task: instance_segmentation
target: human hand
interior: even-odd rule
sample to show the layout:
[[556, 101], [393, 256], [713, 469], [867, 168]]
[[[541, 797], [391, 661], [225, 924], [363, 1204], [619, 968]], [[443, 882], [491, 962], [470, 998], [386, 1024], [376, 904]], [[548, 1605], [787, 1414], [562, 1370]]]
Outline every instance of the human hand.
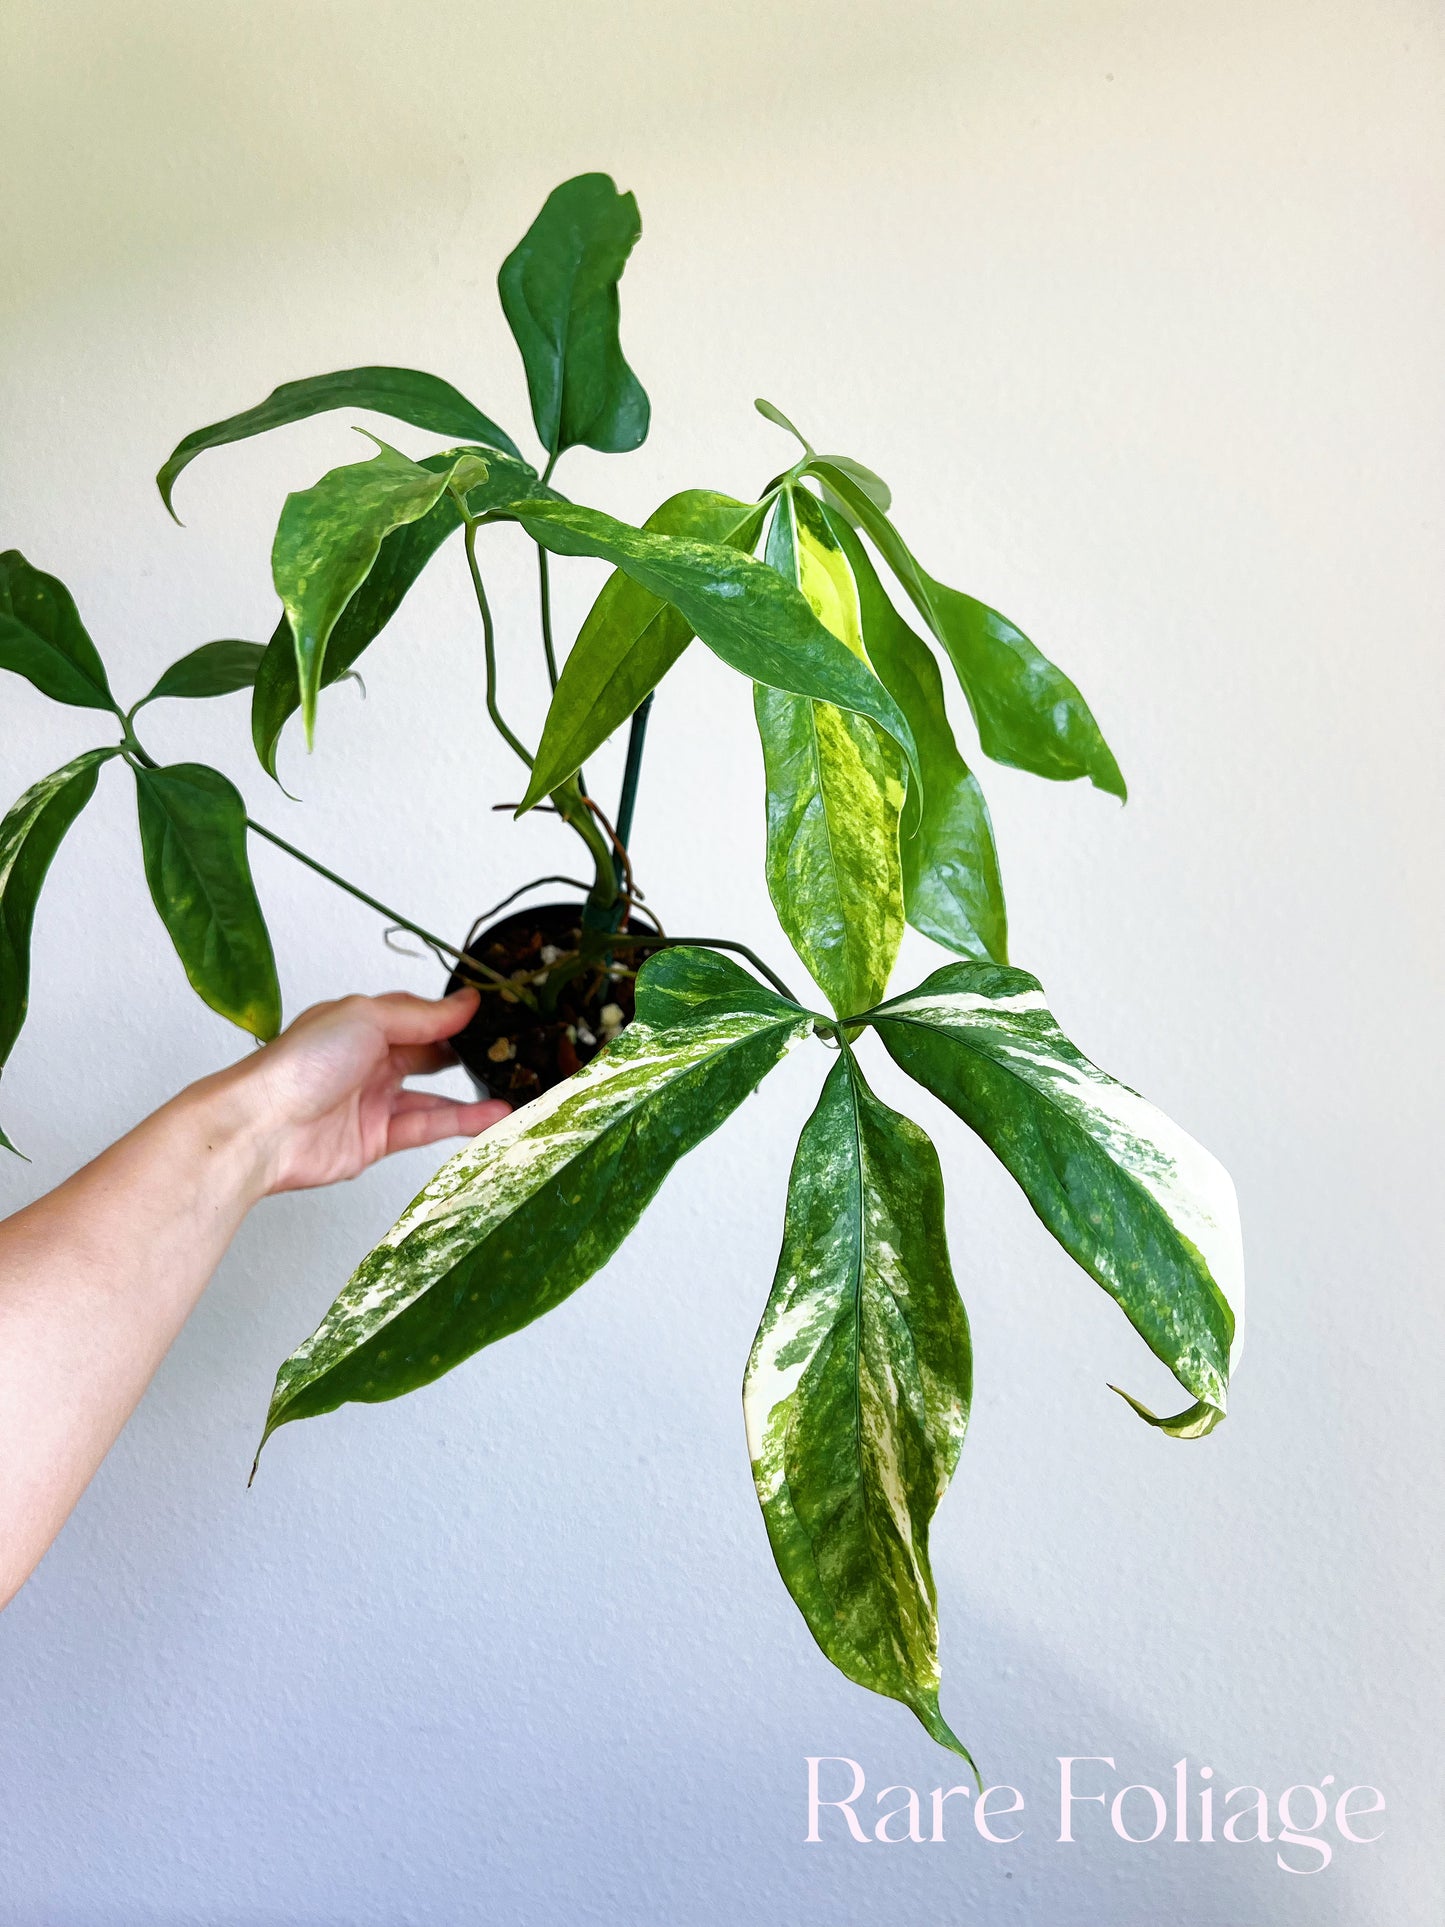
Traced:
[[356, 995], [307, 1009], [272, 1042], [223, 1076], [243, 1098], [259, 1149], [259, 1185], [261, 1195], [323, 1185], [354, 1177], [386, 1154], [456, 1136], [475, 1136], [508, 1114], [511, 1106], [499, 1100], [461, 1103], [437, 1094], [403, 1088], [406, 1077], [436, 1071], [455, 1061], [444, 1041], [462, 1029], [475, 1010], [478, 992], [465, 988], [435, 1002], [402, 991], [372, 998]]

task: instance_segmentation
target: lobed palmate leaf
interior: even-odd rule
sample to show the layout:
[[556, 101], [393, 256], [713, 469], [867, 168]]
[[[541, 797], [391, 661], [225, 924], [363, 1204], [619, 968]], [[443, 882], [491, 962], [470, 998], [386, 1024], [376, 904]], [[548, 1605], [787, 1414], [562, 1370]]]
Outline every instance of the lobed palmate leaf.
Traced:
[[[906, 793], [907, 765], [896, 743], [867, 717], [778, 688], [756, 684], [754, 705], [765, 761], [767, 826], [766, 871], [771, 898], [787, 937], [839, 1015], [865, 1008], [884, 995], [903, 932], [905, 914], [898, 828]], [[787, 487], [778, 501], [766, 550], [768, 564], [797, 587], [820, 621], [861, 662], [866, 663], [856, 586], [845, 557], [813, 496]]]
[[1142, 1418], [1175, 1437], [1201, 1437], [1223, 1419], [1230, 1375], [1242, 1345], [1244, 1281], [1238, 1209], [1232, 1181], [1213, 1157], [1146, 1100], [1093, 1065], [1062, 1032], [1047, 1008], [1039, 981], [1020, 970], [957, 962], [934, 973], [913, 991], [880, 1006], [868, 1016], [895, 1062], [973, 1127], [1006, 1166], [1054, 1237], [1119, 1305], [1142, 1338], [1194, 1400], [1187, 1410], [1163, 1420], [1123, 1393]]
[[800, 1138], [792, 1170], [782, 1252], [744, 1380], [744, 1407], [755, 1483], [779, 1571], [822, 1651], [849, 1679], [910, 1706], [935, 1741], [969, 1756], [940, 1714], [936, 1598], [928, 1551], [928, 1527], [961, 1451], [971, 1398], [971, 1353], [967, 1320], [947, 1259], [941, 1174], [936, 1153], [922, 1129], [876, 1100], [845, 1047]]
[[581, 1071], [513, 1113], [445, 1164], [351, 1278], [315, 1333], [280, 1368], [265, 1430], [334, 1409], [346, 1401], [385, 1401], [430, 1382], [478, 1350], [527, 1325], [565, 1300], [613, 1255], [678, 1160], [722, 1123], [815, 1020], [712, 951], [678, 947], [651, 958], [638, 977], [635, 1021]]

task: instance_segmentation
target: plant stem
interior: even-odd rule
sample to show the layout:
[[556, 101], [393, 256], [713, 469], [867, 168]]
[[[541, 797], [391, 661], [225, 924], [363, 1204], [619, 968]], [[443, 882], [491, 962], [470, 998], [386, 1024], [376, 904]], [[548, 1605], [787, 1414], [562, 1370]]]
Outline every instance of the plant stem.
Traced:
[[535, 1002], [523, 987], [513, 983], [510, 979], [383, 903], [263, 825], [248, 816], [246, 820], [247, 828], [386, 918], [390, 924], [408, 931], [433, 948], [463, 964], [466, 969], [505, 987], [519, 999], [535, 1006]]
[[555, 692], [559, 676], [552, 631], [549, 566], [549, 557], [546, 549], [539, 542], [537, 546], [539, 573], [539, 599], [542, 636], [550, 685]]
[[[624, 772], [616, 822], [618, 840], [625, 850], [629, 846], [648, 721], [653, 701], [653, 693], [649, 692], [632, 716]], [[616, 862], [620, 873], [622, 865], [619, 857]]]
[[488, 712], [499, 733], [529, 769], [535, 760], [502, 718], [496, 701], [496, 657], [494, 624], [476, 558], [475, 549], [477, 521], [468, 517], [465, 530], [465, 547], [468, 566], [483, 624], [486, 671], [486, 701]]

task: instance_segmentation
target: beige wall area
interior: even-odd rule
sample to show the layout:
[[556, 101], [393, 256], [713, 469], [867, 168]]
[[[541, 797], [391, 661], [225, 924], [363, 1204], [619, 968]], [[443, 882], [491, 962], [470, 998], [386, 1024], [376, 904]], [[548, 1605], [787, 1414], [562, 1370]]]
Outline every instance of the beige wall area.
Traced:
[[[737, 1385], [778, 1251], [786, 1165], [817, 1080], [795, 1060], [672, 1177], [624, 1255], [562, 1310], [413, 1398], [292, 1428], [244, 1485], [273, 1372], [437, 1160], [415, 1153], [333, 1195], [279, 1199], [255, 1215], [71, 1525], [0, 1625], [0, 1913], [17, 1923], [801, 1923], [1435, 1927], [1441, 1886], [1438, 1380], [1445, 420], [1445, 32], [1426, 0], [897, 0], [893, 6], [468, 3], [7, 4], [0, 41], [0, 541], [67, 580], [125, 695], [201, 640], [271, 633], [270, 539], [282, 498], [362, 446], [338, 416], [209, 456], [181, 478], [174, 526], [150, 479], [179, 436], [304, 373], [393, 361], [447, 376], [530, 447], [524, 381], [495, 297], [494, 271], [556, 181], [598, 167], [638, 194], [645, 230], [622, 288], [624, 342], [655, 409], [637, 455], [570, 455], [558, 484], [635, 521], [684, 485], [754, 492], [788, 457], [756, 394], [889, 478], [901, 526], [934, 572], [1007, 611], [1084, 687], [1131, 784], [1129, 804], [987, 766], [1016, 954], [1085, 1051], [1173, 1114], [1231, 1167], [1243, 1207], [1253, 1323], [1227, 1426], [1195, 1446], [1147, 1434], [1106, 1385], [1153, 1395], [1164, 1376], [954, 1119], [918, 1105], [944, 1159], [955, 1266], [973, 1321], [979, 1387], [970, 1443], [935, 1530], [947, 1709], [991, 1780], [1023, 1790], [1029, 1826], [1016, 1845], [803, 1845], [807, 1756], [855, 1757], [874, 1786], [935, 1787], [948, 1768], [902, 1711], [851, 1689], [816, 1653], [774, 1574], [748, 1476]], [[225, 768], [258, 815], [433, 928], [452, 932], [562, 854], [556, 825], [494, 815], [518, 777], [484, 722], [480, 658], [459, 557], [447, 555], [327, 709], [314, 756], [287, 740], [281, 795], [253, 761], [241, 699], [153, 711], [157, 752]], [[154, 1103], [242, 1047], [192, 996], [144, 893], [132, 804], [116, 770], [56, 861], [36, 926], [31, 1016], [3, 1081], [3, 1123], [32, 1159], [0, 1168], [0, 1210], [42, 1191]], [[746, 688], [694, 648], [658, 697], [635, 837], [638, 866], [666, 919], [788, 955], [762, 883], [762, 769]], [[1110, 1755], [1123, 1779], [1164, 1786], [1182, 1757], [1228, 1786], [1367, 1783], [1387, 1793], [1388, 1830], [1309, 1879], [1282, 1872], [1271, 1845], [1057, 1843], [1057, 1757]], [[385, 949], [377, 919], [266, 849], [254, 858], [290, 1010], [351, 988], [435, 987], [435, 966]], [[97, 735], [13, 677], [0, 693], [0, 806]], [[493, 557], [508, 704], [530, 731], [542, 717], [527, 553], [503, 535]], [[560, 570], [560, 623], [571, 634], [600, 576]], [[933, 959], [910, 937], [897, 982]]]

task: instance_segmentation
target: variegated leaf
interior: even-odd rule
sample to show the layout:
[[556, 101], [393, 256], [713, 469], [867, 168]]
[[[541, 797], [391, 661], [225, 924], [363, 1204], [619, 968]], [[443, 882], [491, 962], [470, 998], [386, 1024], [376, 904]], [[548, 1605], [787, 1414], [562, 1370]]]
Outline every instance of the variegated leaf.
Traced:
[[696, 636], [727, 664], [751, 680], [814, 698], [869, 717], [898, 742], [911, 762], [915, 756], [912, 733], [899, 708], [871, 669], [821, 624], [798, 588], [764, 563], [719, 543], [637, 529], [599, 511], [562, 501], [524, 500], [493, 512], [516, 519], [534, 540], [556, 554], [605, 558], [678, 611]]
[[[755, 711], [764, 752], [767, 792], [766, 876], [775, 909], [791, 943], [840, 1016], [865, 1009], [884, 994], [902, 936], [905, 914], [898, 827], [906, 792], [907, 766], [896, 744], [863, 716], [761, 683], [755, 687]], [[766, 560], [783, 576], [794, 581], [823, 626], [866, 663], [857, 592], [848, 563], [813, 496], [789, 489], [782, 493], [769, 534]]]
[[984, 753], [995, 760], [1057, 781], [1088, 777], [1095, 786], [1124, 800], [1127, 789], [1117, 763], [1083, 695], [1073, 683], [1014, 623], [977, 599], [940, 582], [921, 567], [874, 496], [848, 468], [830, 457], [815, 457], [806, 469], [873, 540], [929, 628], [948, 652], [972, 712]]
[[971, 1396], [971, 1355], [967, 1319], [948, 1264], [939, 1160], [923, 1130], [874, 1098], [845, 1048], [801, 1137], [791, 1175], [783, 1251], [747, 1370], [743, 1399], [755, 1482], [779, 1570], [822, 1651], [853, 1681], [909, 1705], [934, 1739], [969, 1757], [940, 1714], [936, 1598], [928, 1551], [928, 1527], [961, 1451]]
[[380, 1401], [411, 1391], [560, 1304], [611, 1257], [679, 1159], [723, 1122], [814, 1019], [714, 952], [680, 947], [653, 957], [639, 974], [635, 1022], [580, 1072], [513, 1113], [446, 1163], [351, 1278], [314, 1335], [280, 1367], [266, 1433], [289, 1421], [330, 1411], [348, 1400]]
[[[537, 804], [574, 773], [636, 710], [686, 649], [694, 633], [686, 618], [671, 604], [619, 568], [604, 583], [569, 652], [549, 709], [520, 814]], [[648, 518], [643, 531], [698, 539], [751, 553], [766, 513], [762, 504], [745, 504], [711, 490], [691, 489], [671, 496]]]
[[941, 674], [930, 648], [897, 613], [861, 540], [844, 520], [827, 511], [829, 525], [846, 558], [857, 587], [865, 644], [876, 672], [908, 718], [917, 743], [922, 776], [921, 807], [907, 812], [901, 842], [905, 911], [911, 926], [958, 954], [983, 961], [1007, 963], [1007, 918], [991, 819], [981, 787], [959, 753], [948, 718]]
[[1146, 1100], [1096, 1067], [1064, 1036], [1047, 1008], [1039, 981], [1021, 971], [970, 962], [945, 966], [913, 991], [881, 1006], [869, 1016], [894, 1060], [977, 1131], [1022, 1186], [1036, 1212], [1060, 1243], [1118, 1303], [1140, 1335], [1195, 1401], [1186, 1411], [1164, 1420], [1122, 1393], [1146, 1421], [1177, 1437], [1197, 1437], [1211, 1430], [1225, 1416], [1228, 1382], [1242, 1345], [1244, 1282], [1238, 1206], [1230, 1177], [1213, 1157]]
[[301, 711], [308, 744], [313, 737], [316, 700], [322, 684], [328, 641], [347, 606], [370, 574], [386, 538], [394, 531], [429, 514], [452, 483], [463, 494], [487, 476], [487, 461], [471, 452], [458, 454], [443, 467], [418, 464], [379, 441], [375, 458], [328, 471], [312, 488], [287, 495], [271, 553], [273, 578], [289, 622], [294, 643]]

